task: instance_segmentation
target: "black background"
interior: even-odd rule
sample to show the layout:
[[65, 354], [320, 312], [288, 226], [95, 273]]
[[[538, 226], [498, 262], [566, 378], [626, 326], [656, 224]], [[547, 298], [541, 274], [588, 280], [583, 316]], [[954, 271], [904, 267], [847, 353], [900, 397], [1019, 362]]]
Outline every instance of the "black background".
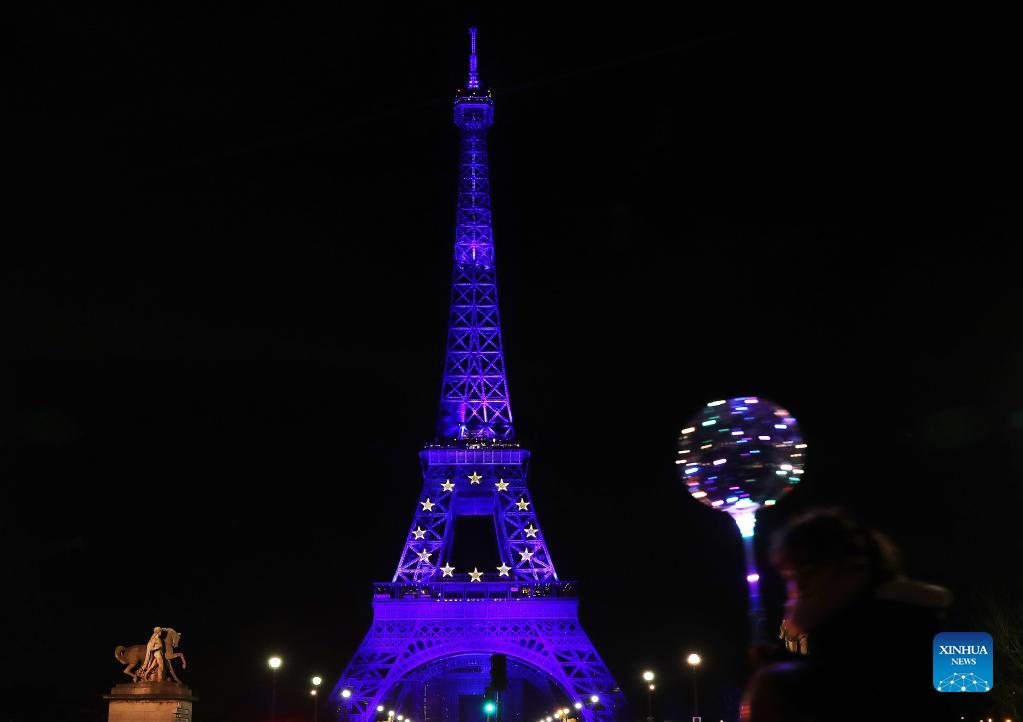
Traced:
[[[730, 520], [689, 500], [672, 465], [676, 432], [710, 399], [752, 393], [783, 403], [797, 416], [810, 443], [806, 484], [761, 519], [763, 539], [781, 520], [818, 503], [841, 502], [894, 536], [913, 575], [950, 586], [958, 596], [951, 627], [970, 628], [978, 598], [1019, 595], [1021, 539], [1014, 526], [1020, 497], [1023, 398], [1019, 268], [1009, 255], [1019, 238], [1015, 118], [1017, 42], [1005, 17], [904, 11], [766, 14], [654, 9], [632, 3], [609, 10], [513, 6], [487, 12], [415, 7], [90, 8], [36, 4], [15, 22], [9, 170], [16, 186], [0, 287], [2, 503], [4, 720], [105, 720], [104, 691], [123, 678], [110, 650], [144, 641], [155, 623], [181, 630], [200, 721], [259, 719], [267, 707], [270, 653], [285, 658], [279, 678], [281, 719], [308, 719], [308, 677], [336, 680], [370, 623], [369, 583], [393, 574], [421, 480], [416, 451], [434, 432], [447, 310], [457, 159], [449, 98], [464, 78], [468, 24], [480, 25], [480, 73], [497, 100], [490, 150], [505, 348], [518, 436], [533, 453], [531, 489], [559, 574], [583, 582], [582, 620], [622, 686], [641, 710], [643, 668], [658, 670], [658, 713], [675, 720], [689, 713], [685, 652], [704, 653], [701, 698], [715, 720], [728, 714], [746, 673], [741, 545]], [[765, 582], [775, 616], [781, 590], [765, 567]]]

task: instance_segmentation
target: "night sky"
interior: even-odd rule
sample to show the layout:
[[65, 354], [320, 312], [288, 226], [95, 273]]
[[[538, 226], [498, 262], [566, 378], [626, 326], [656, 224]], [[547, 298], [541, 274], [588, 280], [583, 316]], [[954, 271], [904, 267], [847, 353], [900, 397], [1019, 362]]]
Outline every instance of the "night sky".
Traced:
[[[465, 76], [468, 24], [479, 24], [480, 73], [497, 98], [489, 149], [505, 353], [518, 438], [533, 452], [529, 485], [559, 575], [582, 582], [582, 621], [626, 693], [642, 705], [641, 670], [660, 673], [659, 707], [670, 720], [686, 713], [689, 685], [682, 654], [698, 649], [706, 658], [701, 696], [710, 716], [733, 705], [745, 676], [745, 599], [740, 540], [731, 521], [688, 498], [672, 464], [678, 431], [709, 400], [752, 393], [785, 405], [799, 420], [810, 446], [804, 485], [761, 518], [761, 541], [787, 517], [818, 504], [841, 502], [898, 541], [911, 576], [950, 586], [958, 599], [949, 628], [973, 629], [978, 599], [1020, 597], [1023, 546], [1017, 524], [1023, 474], [1023, 295], [1011, 248], [1019, 243], [1016, 39], [1006, 18], [925, 14], [748, 15], [680, 9], [673, 14], [629, 4], [599, 13], [513, 5], [491, 12], [398, 7], [97, 9], [68, 4], [24, 7], [14, 26], [6, 165], [15, 186], [0, 267], [0, 544], [4, 573], [0, 721], [105, 720], [104, 692], [125, 678], [111, 652], [117, 644], [142, 644], [155, 624], [180, 630], [199, 720], [254, 720], [266, 713], [271, 652], [285, 658], [279, 679], [281, 719], [309, 719], [308, 677], [335, 681], [370, 625], [369, 583], [393, 575], [421, 484], [417, 450], [433, 437], [440, 387], [452, 256], [457, 148], [449, 101]], [[767, 598], [776, 622], [781, 591], [765, 566]]]

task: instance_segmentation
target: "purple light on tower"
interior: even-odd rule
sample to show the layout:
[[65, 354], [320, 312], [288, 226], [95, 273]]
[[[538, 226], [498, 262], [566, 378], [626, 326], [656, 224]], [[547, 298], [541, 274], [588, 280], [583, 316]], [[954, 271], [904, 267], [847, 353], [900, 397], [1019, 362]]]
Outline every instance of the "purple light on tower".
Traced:
[[765, 506], [772, 506], [801, 481], [804, 470], [807, 444], [802, 439], [796, 419], [785, 409], [758, 397], [742, 396], [708, 403], [696, 419], [682, 429], [678, 442], [676, 463], [682, 481], [693, 498], [705, 505], [730, 514], [743, 537], [753, 639], [763, 639], [763, 612], [760, 601], [759, 583], [760, 577], [756, 567], [753, 543], [757, 510]]
[[473, 27], [469, 29], [470, 37], [470, 46], [469, 69], [467, 84], [467, 88], [471, 90], [478, 90], [480, 86], [477, 64], [476, 37], [477, 33], [477, 28]]
[[468, 83], [456, 92], [454, 103], [454, 122], [460, 131], [459, 178], [457, 202], [453, 276], [447, 346], [437, 431], [440, 439], [493, 438], [514, 438], [499, 318], [491, 209], [486, 134], [493, 121], [493, 100], [491, 90], [480, 88], [476, 51], [476, 28], [470, 28], [471, 48]]
[[[376, 709], [394, 709], [414, 720], [462, 718], [468, 698], [477, 699], [486, 691], [491, 653], [504, 653], [507, 658], [509, 688], [501, 694], [501, 712], [509, 720], [522, 717], [522, 710], [577, 704], [584, 722], [611, 722], [628, 718], [624, 697], [578, 620], [578, 584], [557, 576], [527, 484], [528, 451], [515, 441], [505, 369], [498, 309], [486, 137], [493, 120], [493, 97], [480, 83], [477, 69], [476, 30], [472, 28], [468, 83], [456, 92], [453, 111], [460, 137], [458, 194], [449, 323], [436, 439], [419, 453], [423, 482], [397, 568], [390, 581], [373, 584], [373, 623], [334, 689], [332, 698], [345, 722], [374, 722]], [[476, 545], [457, 545], [454, 531], [461, 517], [487, 517], [493, 521], [499, 565], [485, 564]], [[544, 695], [543, 704], [526, 703], [524, 689]], [[584, 708], [582, 700], [600, 699]]]

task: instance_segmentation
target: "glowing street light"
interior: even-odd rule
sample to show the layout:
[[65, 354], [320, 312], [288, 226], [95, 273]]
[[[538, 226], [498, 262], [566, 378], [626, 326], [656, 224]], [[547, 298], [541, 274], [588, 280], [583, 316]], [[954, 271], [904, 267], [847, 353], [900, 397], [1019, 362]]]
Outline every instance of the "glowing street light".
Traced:
[[654, 684], [651, 684], [655, 678], [655, 673], [650, 670], [642, 672], [642, 679], [648, 683], [648, 711], [647, 718], [648, 722], [653, 722], [652, 707], [652, 693], [654, 689]]
[[349, 699], [350, 698], [352, 693], [349, 689], [343, 689], [340, 694], [341, 697], [345, 699]]
[[693, 717], [699, 717], [698, 708], [697, 668], [701, 664], [702, 660], [701, 656], [696, 653], [691, 653], [687, 656], [686, 661], [693, 671]]
[[575, 710], [581, 710], [583, 706], [582, 702], [577, 701], [574, 705]]
[[316, 687], [317, 687], [322, 683], [322, 679], [318, 676], [314, 676], [311, 680], [312, 684]]
[[276, 697], [276, 673], [282, 664], [282, 659], [277, 656], [273, 656], [268, 659], [268, 665], [272, 671], [272, 685], [270, 707], [270, 722], [274, 722], [275, 717]]
[[590, 697], [590, 703], [595, 704], [599, 703], [600, 699], [601, 698], [597, 695], [595, 694]]
[[378, 713], [382, 713], [384, 710], [385, 709], [383, 705], [378, 705], [376, 709]]

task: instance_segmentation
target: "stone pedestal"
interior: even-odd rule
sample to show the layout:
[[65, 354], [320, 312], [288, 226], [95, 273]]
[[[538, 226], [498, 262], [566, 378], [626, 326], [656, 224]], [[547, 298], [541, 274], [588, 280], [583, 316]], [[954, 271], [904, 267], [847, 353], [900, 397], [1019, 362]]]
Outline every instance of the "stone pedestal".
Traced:
[[196, 699], [189, 688], [179, 683], [171, 681], [118, 684], [114, 686], [110, 694], [103, 697], [109, 701], [108, 722], [192, 722], [192, 704]]

